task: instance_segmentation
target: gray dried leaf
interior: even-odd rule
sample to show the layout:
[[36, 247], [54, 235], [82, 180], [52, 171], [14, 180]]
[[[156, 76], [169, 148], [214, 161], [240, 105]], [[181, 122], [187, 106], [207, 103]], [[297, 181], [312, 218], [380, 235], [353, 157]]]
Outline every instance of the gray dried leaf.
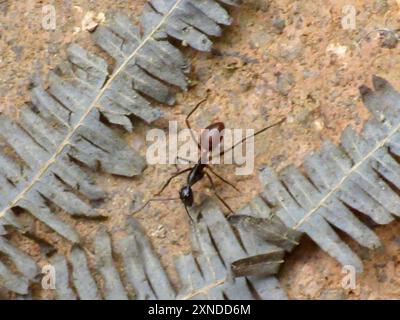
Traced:
[[[264, 242], [260, 242], [258, 246], [249, 251], [241, 246], [241, 239], [234, 233], [226, 219], [214, 203], [208, 201], [191, 213], [200, 215], [193, 236], [193, 253], [178, 257], [176, 261], [176, 268], [182, 285], [177, 293], [143, 229], [135, 218], [128, 218], [124, 229], [112, 235], [104, 229], [99, 230], [94, 240], [95, 252], [95, 263], [91, 265], [84, 251], [78, 248], [74, 249], [68, 258], [56, 256], [56, 270], [60, 270], [63, 287], [57, 288], [57, 294], [59, 298], [75, 298], [75, 290], [79, 299], [99, 298], [103, 297], [107, 299], [126, 299], [132, 297], [131, 290], [136, 299], [146, 300], [161, 299], [212, 299], [216, 298], [243, 299], [285, 299], [286, 297], [276, 278], [270, 276], [274, 267], [268, 263], [269, 271], [262, 274], [257, 270], [252, 274], [247, 270], [246, 277], [232, 279], [230, 267], [232, 262], [240, 258], [244, 259], [236, 263], [238, 274], [248, 258], [256, 252], [263, 252], [260, 264], [254, 264], [258, 269], [267, 265], [263, 261], [273, 261], [273, 256], [277, 262], [281, 253], [266, 252], [265, 248], [270, 246]], [[70, 262], [71, 272], [67, 275], [66, 261]], [[93, 273], [100, 278], [100, 284], [94, 280]]]
[[[0, 154], [0, 236], [7, 233], [5, 226], [11, 226], [23, 232], [29, 227], [12, 212], [16, 208], [21, 208], [71, 242], [79, 244], [79, 236], [75, 229], [61, 218], [53, 208], [61, 209], [73, 217], [97, 218], [100, 214], [91, 207], [90, 201], [103, 199], [105, 195], [81, 165], [113, 174], [130, 177], [141, 174], [145, 166], [145, 159], [130, 148], [122, 137], [101, 121], [101, 117], [130, 131], [133, 129], [132, 118], [139, 118], [150, 124], [161, 116], [161, 111], [152, 105], [151, 100], [171, 105], [175, 102], [174, 92], [178, 89], [186, 90], [189, 65], [181, 51], [169, 42], [169, 37], [174, 37], [199, 50], [208, 51], [212, 48], [209, 36], [217, 36], [221, 34], [220, 24], [226, 25], [230, 23], [230, 17], [224, 8], [215, 0], [176, 0], [160, 1], [152, 0], [142, 13], [140, 27], [134, 26], [125, 16], [118, 14], [108, 18], [105, 24], [96, 26], [93, 36], [97, 44], [115, 60], [113, 68], [102, 58], [89, 52], [76, 44], [69, 45], [66, 54], [66, 60], [49, 73], [46, 87], [37, 79], [33, 80], [31, 91], [31, 101], [21, 110], [19, 119], [15, 122], [0, 114], [0, 144], [8, 146]], [[111, 266], [102, 258], [104, 264], [102, 271], [106, 277], [109, 290], [106, 294], [107, 298], [122, 297], [122, 292], [114, 285], [117, 279]], [[73, 281], [77, 281], [77, 291], [82, 298], [99, 298], [98, 294], [91, 289], [90, 279], [82, 279], [77, 274]], [[27, 281], [23, 278], [10, 282], [11, 278], [4, 283], [21, 293], [26, 291]], [[71, 264], [84, 266], [83, 252], [74, 249]], [[71, 292], [60, 292], [60, 297], [72, 297]], [[6, 265], [2, 266], [3, 275], [11, 274]], [[56, 260], [61, 271], [66, 272], [62, 261]], [[107, 252], [98, 241], [100, 254]]]
[[272, 276], [278, 273], [279, 269], [281, 265], [284, 261], [284, 250], [277, 250], [237, 260], [231, 263], [231, 270], [234, 276], [234, 277], [253, 276]]
[[38, 273], [38, 267], [33, 259], [18, 249], [11, 243], [3, 237], [0, 237], [0, 257], [3, 256], [7, 257], [13, 264], [12, 268], [0, 260], [0, 286], [6, 289], [21, 295], [25, 295], [28, 294], [28, 289], [30, 282], [33, 282]]
[[[192, 254], [182, 256], [177, 259], [177, 270], [180, 276], [183, 286], [180, 291], [178, 297], [182, 299], [268, 299], [286, 299], [286, 295], [281, 288], [277, 279], [258, 272], [245, 274], [249, 277], [231, 278], [231, 265], [239, 260], [244, 261], [248, 258], [261, 253], [265, 254], [272, 247], [264, 241], [252, 242], [242, 234], [238, 235], [234, 233], [229, 223], [214, 203], [207, 201], [192, 214], [197, 222], [193, 229], [192, 236], [193, 250]], [[239, 261], [233, 271], [241, 272], [243, 263]]]
[[392, 222], [395, 216], [400, 216], [400, 199], [398, 192], [400, 185], [400, 165], [397, 158], [400, 154], [398, 143], [400, 139], [400, 94], [383, 78], [373, 76], [374, 90], [362, 85], [360, 90], [363, 101], [374, 117], [366, 123], [361, 133], [356, 133], [350, 126], [343, 132], [340, 145], [336, 146], [329, 141], [325, 142], [320, 150], [309, 155], [304, 162], [304, 173], [292, 165], [277, 174], [267, 166], [259, 173], [266, 190], [260, 195], [275, 207], [274, 214], [291, 230], [305, 233], [325, 251], [344, 265], [353, 265], [358, 271], [362, 271], [362, 262], [346, 243], [341, 240], [332, 226], [343, 231], [364, 247], [372, 249], [381, 245], [377, 235], [355, 215], [354, 211], [361, 213], [378, 224], [383, 225]]
[[233, 261], [231, 265], [232, 273], [236, 277], [255, 275], [261, 276], [274, 275], [278, 273], [280, 266], [284, 263], [283, 259], [285, 252], [290, 252], [293, 248], [299, 244], [301, 233], [286, 227], [278, 217], [272, 213], [270, 209], [261, 197], [256, 197], [236, 214], [229, 218], [230, 224], [236, 228], [240, 235], [243, 244], [249, 254], [246, 258]]

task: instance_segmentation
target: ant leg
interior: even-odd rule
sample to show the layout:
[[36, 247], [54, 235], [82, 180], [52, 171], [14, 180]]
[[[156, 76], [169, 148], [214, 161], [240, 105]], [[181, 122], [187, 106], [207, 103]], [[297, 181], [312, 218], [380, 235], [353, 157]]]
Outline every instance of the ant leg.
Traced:
[[173, 175], [168, 179], [160, 190], [160, 191], [155, 194], [155, 196], [159, 196], [165, 189], [170, 183], [171, 181], [180, 175], [193, 169], [191, 168], [187, 168], [181, 171], [180, 171]]
[[184, 205], [185, 209], [186, 212], [190, 219], [191, 224], [195, 225], [193, 224], [195, 224], [194, 220], [189, 211], [186, 205]]
[[221, 196], [217, 193], [215, 185], [209, 173], [207, 172], [205, 172], [205, 173], [209, 180], [212, 186], [213, 191], [215, 195], [223, 204], [230, 212], [231, 214], [235, 214], [235, 213], [226, 202]]
[[178, 161], [176, 160], [182, 160], [188, 162], [183, 164], [188, 164], [192, 162], [192, 160], [178, 156], [177, 156], [175, 160], [174, 166], [175, 166], [177, 172], [179, 172]]
[[277, 122], [258, 131], [253, 135], [252, 136], [248, 136], [244, 138], [240, 141], [227, 149], [222, 151], [219, 156], [221, 157], [222, 156], [227, 152], [231, 151], [232, 150], [239, 145], [243, 143], [248, 139], [252, 137], [254, 137], [260, 134], [269, 129], [278, 125], [282, 123], [286, 120], [286, 117], [284, 117], [284, 118]]
[[180, 200], [180, 198], [153, 198], [149, 200], [146, 203], [136, 210], [133, 211], [132, 214], [133, 215], [137, 214], [139, 212], [145, 208], [150, 202], [157, 201], [171, 201]]
[[214, 171], [210, 165], [206, 165], [206, 168], [213, 174], [218, 178], [225, 183], [229, 185], [233, 188], [238, 192], [241, 193], [241, 192], [235, 185], [224, 178]]
[[201, 147], [199, 142], [196, 138], [191, 127], [189, 120], [190, 117], [200, 106], [202, 104], [209, 98], [207, 97], [206, 97], [197, 104], [191, 111], [187, 116], [185, 120], [185, 122], [187, 126], [190, 131], [191, 136], [194, 141], [197, 145], [199, 150], [201, 150]]

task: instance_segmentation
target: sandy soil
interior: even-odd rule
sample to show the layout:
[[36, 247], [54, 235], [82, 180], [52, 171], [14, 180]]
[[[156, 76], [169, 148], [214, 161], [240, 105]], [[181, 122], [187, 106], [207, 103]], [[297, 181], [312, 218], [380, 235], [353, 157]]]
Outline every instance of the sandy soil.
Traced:
[[[285, 125], [275, 128], [256, 140], [256, 167], [268, 164], [279, 170], [289, 164], [301, 165], [304, 155], [320, 146], [322, 140], [329, 139], [337, 142], [343, 129], [350, 124], [360, 129], [369, 115], [359, 99], [358, 87], [362, 84], [370, 84], [371, 76], [377, 74], [384, 77], [400, 89], [400, 61], [399, 48], [386, 48], [376, 31], [367, 36], [371, 30], [386, 28], [396, 30], [400, 28], [400, 4], [394, 0], [352, 1], [357, 11], [356, 30], [344, 30], [341, 23], [343, 6], [349, 1], [288, 1], [249, 0], [242, 7], [231, 10], [235, 22], [216, 43], [214, 53], [202, 54], [185, 49], [194, 66], [190, 75], [192, 87], [188, 92], [178, 95], [178, 103], [174, 108], [162, 107], [166, 114], [165, 119], [155, 124], [164, 129], [168, 120], [177, 120], [183, 129], [185, 115], [208, 91], [209, 99], [195, 117], [194, 126], [201, 128], [216, 120], [223, 121], [230, 128], [260, 128], [283, 116], [288, 117]], [[134, 17], [140, 11], [144, 0], [126, 1], [54, 1], [57, 11], [57, 27], [55, 31], [46, 31], [41, 27], [42, 1], [26, 1], [22, 3], [0, 0], [0, 112], [17, 117], [19, 109], [28, 98], [28, 78], [35, 72], [44, 73], [62, 60], [64, 47], [69, 43], [77, 41], [97, 52], [90, 42], [88, 33], [78, 29], [85, 14], [90, 10], [97, 13], [120, 9]], [[400, 222], [395, 222], [389, 226], [375, 228], [383, 243], [383, 249], [375, 252], [367, 251], [350, 240], [351, 247], [364, 259], [365, 272], [357, 278], [357, 290], [344, 290], [341, 286], [342, 274], [341, 266], [306, 238], [290, 257], [279, 276], [290, 298], [379, 299], [400, 297]], [[177, 201], [160, 205], [152, 205], [138, 215], [152, 240], [172, 278], [176, 280], [173, 268], [173, 256], [190, 250], [188, 221], [183, 207]], [[100, 209], [110, 216], [105, 223], [110, 230], [117, 230], [134, 205], [133, 199], [148, 199], [174, 170], [174, 166], [149, 166], [141, 177], [129, 179], [100, 175], [98, 181], [111, 195]], [[259, 192], [261, 188], [256, 176], [236, 177], [231, 166], [219, 166], [218, 171], [235, 183], [243, 191], [240, 195], [220, 184], [220, 193], [234, 209], [239, 209]], [[149, 127], [138, 123], [133, 134], [125, 136], [129, 143], [144, 155], [146, 150], [145, 135]], [[98, 227], [98, 223], [81, 221], [76, 226], [88, 243]], [[62, 250], [69, 250], [67, 245], [43, 228], [41, 234]], [[183, 181], [179, 179], [165, 191], [165, 196], [175, 196]], [[210, 192], [206, 183], [195, 187], [199, 197]], [[29, 242], [21, 247], [28, 251]]]

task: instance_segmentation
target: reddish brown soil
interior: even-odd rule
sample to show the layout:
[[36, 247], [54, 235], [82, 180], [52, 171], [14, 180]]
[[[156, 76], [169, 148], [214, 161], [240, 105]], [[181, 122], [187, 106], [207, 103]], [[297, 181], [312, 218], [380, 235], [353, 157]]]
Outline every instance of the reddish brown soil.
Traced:
[[[359, 129], [369, 115], [359, 99], [358, 87], [362, 84], [370, 84], [372, 74], [383, 76], [400, 89], [400, 61], [399, 48], [383, 48], [377, 32], [365, 37], [371, 30], [385, 28], [396, 30], [400, 28], [400, 3], [394, 1], [352, 1], [357, 10], [357, 25], [355, 30], [343, 30], [341, 23], [343, 6], [349, 1], [291, 1], [287, 0], [277, 1], [249, 0], [243, 7], [230, 10], [236, 22], [216, 42], [214, 54], [197, 53], [185, 48], [192, 61], [193, 69], [190, 75], [192, 86], [188, 93], [178, 94], [178, 104], [173, 108], [163, 107], [167, 118], [156, 125], [163, 127], [167, 120], [176, 120], [184, 128], [184, 117], [196, 102], [208, 91], [209, 99], [195, 118], [195, 126], [203, 127], [215, 120], [222, 120], [230, 128], [260, 128], [284, 115], [288, 118], [284, 126], [275, 128], [256, 140], [256, 167], [268, 164], [279, 170], [289, 164], [301, 165], [304, 155], [318, 147], [325, 138], [337, 142], [343, 129], [350, 124]], [[57, 18], [57, 30], [49, 32], [41, 28], [42, 1], [9, 2], [8, 10], [0, 3], [0, 111], [13, 116], [28, 98], [28, 77], [35, 72], [44, 73], [62, 60], [64, 46], [76, 40], [98, 53], [91, 45], [87, 32], [76, 30], [88, 9], [98, 12], [121, 9], [133, 16], [140, 12], [144, 1], [97, 1], [95, 5], [88, 1], [68, 1], [56, 0]], [[396, 222], [388, 226], [376, 228], [385, 248], [372, 253], [349, 241], [352, 247], [363, 259], [366, 271], [357, 278], [357, 290], [341, 289], [341, 266], [306, 238], [290, 257], [279, 276], [290, 298], [379, 299], [400, 297], [400, 223]], [[176, 279], [172, 266], [173, 256], [190, 250], [187, 216], [178, 201], [162, 205], [153, 205], [139, 214], [139, 218], [145, 227], [171, 276]], [[146, 200], [175, 169], [172, 165], [149, 166], [141, 177], [133, 179], [99, 176], [98, 181], [110, 193], [110, 198], [101, 209], [111, 217], [106, 223], [110, 231], [119, 227], [130, 210], [133, 196], [140, 192]], [[236, 183], [243, 193], [239, 196], [220, 184], [221, 194], [234, 209], [239, 209], [262, 190], [256, 176], [236, 177], [231, 166], [219, 166], [218, 171]], [[139, 123], [132, 135], [125, 135], [130, 144], [144, 154], [146, 149], [145, 135], [149, 127]], [[76, 226], [89, 242], [99, 224], [82, 221]], [[166, 192], [165, 196], [175, 196], [182, 181], [178, 179]], [[208, 184], [195, 187], [198, 194], [208, 193]], [[285, 21], [285, 28], [280, 31], [278, 18]], [[59, 249], [68, 250], [68, 246], [60, 242]], [[28, 252], [30, 244], [20, 244]], [[47, 235], [50, 240], [57, 241], [57, 237]], [[46, 228], [41, 232], [46, 236]]]

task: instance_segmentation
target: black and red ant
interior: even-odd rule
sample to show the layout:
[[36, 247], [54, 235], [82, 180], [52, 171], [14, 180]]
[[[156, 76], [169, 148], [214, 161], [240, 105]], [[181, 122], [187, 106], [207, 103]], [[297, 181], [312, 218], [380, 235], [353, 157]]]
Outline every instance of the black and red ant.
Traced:
[[[179, 198], [153, 198], [149, 200], [142, 206], [132, 213], [135, 214], [142, 210], [152, 201], [162, 201], [181, 200], [190, 219], [193, 221], [192, 217], [187, 208], [193, 206], [194, 198], [192, 187], [206, 176], [211, 184], [211, 187], [215, 195], [228, 210], [233, 214], [235, 213], [226, 202], [216, 191], [215, 184], [211, 176], [211, 173], [223, 182], [229, 185], [237, 191], [240, 192], [233, 184], [214, 171], [208, 162], [212, 160], [212, 153], [223, 140], [223, 133], [225, 126], [223, 122], [215, 122], [205, 128], [200, 137], [200, 143], [196, 138], [190, 124], [189, 119], [194, 113], [207, 99], [206, 97], [196, 105], [187, 116], [185, 120], [186, 126], [190, 131], [191, 137], [197, 145], [200, 152], [200, 156], [195, 165], [189, 168], [179, 171], [171, 176], [164, 184], [160, 190], [153, 196], [158, 197], [165, 190], [172, 180], [184, 173], [189, 172], [186, 183], [179, 191]], [[276, 126], [284, 122], [286, 118], [284, 118], [279, 121], [258, 131], [251, 136], [247, 136], [232, 146], [220, 152], [219, 155], [221, 157], [226, 153], [243, 143], [248, 139], [256, 136], [271, 128]], [[179, 157], [176, 159], [187, 160]]]

